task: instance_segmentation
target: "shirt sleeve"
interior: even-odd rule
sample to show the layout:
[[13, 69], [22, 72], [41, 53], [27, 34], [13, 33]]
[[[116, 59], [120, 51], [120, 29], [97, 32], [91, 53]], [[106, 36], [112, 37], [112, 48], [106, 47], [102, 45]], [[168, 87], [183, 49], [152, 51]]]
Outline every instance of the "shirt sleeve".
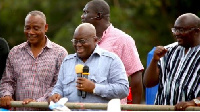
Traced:
[[64, 74], [63, 69], [64, 71], [64, 65], [62, 64], [59, 72], [58, 79], [58, 80], [51, 93], [50, 96], [56, 93], [62, 95], [60, 96], [64, 96], [62, 90], [63, 89], [62, 84], [62, 79], [64, 78]]
[[[116, 43], [118, 43], [118, 47], [114, 52], [119, 56], [122, 61], [124, 65], [128, 76], [129, 76], [136, 72], [144, 69], [144, 68], [139, 57], [139, 54], [136, 47], [135, 42], [132, 38], [133, 37], [126, 37], [128, 38], [123, 37], [121, 38], [119, 38]], [[126, 36], [128, 35], [123, 35]]]
[[57, 70], [55, 72], [53, 80], [50, 86], [50, 89], [49, 87], [47, 91], [44, 95], [44, 96], [37, 99], [35, 100], [39, 102], [43, 102], [47, 101], [48, 97], [50, 96], [54, 86], [56, 84], [58, 77], [59, 72], [62, 62], [66, 56], [68, 54], [66, 50], [63, 50], [63, 53], [62, 51], [58, 58], [58, 62], [56, 66], [57, 66]]
[[107, 99], [119, 98], [121, 99], [127, 97], [129, 92], [129, 87], [128, 89], [129, 84], [125, 70], [124, 66], [119, 57], [118, 57], [114, 59], [111, 64], [110, 67], [108, 79], [109, 84], [105, 85], [99, 83], [95, 83], [95, 93], [96, 95], [100, 95], [102, 97], [109, 98]]

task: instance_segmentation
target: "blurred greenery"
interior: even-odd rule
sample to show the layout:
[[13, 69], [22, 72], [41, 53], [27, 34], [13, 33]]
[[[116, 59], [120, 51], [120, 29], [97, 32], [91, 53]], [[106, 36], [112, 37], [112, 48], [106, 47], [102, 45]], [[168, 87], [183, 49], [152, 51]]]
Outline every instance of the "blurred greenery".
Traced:
[[[198, 0], [106, 0], [110, 6], [111, 10], [111, 21], [114, 26], [122, 30], [133, 37], [137, 46], [138, 51], [140, 55], [141, 60], [144, 66], [146, 66], [146, 60], [148, 52], [155, 46], [160, 45], [166, 45], [175, 41], [172, 35], [170, 30], [173, 25], [176, 18], [180, 15], [184, 13], [190, 12], [200, 16], [200, 13]], [[28, 12], [34, 10], [39, 10], [45, 13], [47, 20], [48, 25], [49, 23], [49, 29], [47, 35], [51, 40], [63, 46], [67, 49], [69, 53], [74, 53], [71, 41], [70, 40], [72, 39], [74, 30], [81, 22], [81, 18], [82, 10], [86, 3], [90, 0], [0, 0], [0, 37], [4, 38], [8, 41], [10, 48], [21, 43], [26, 40], [26, 39], [23, 33], [24, 19]]]

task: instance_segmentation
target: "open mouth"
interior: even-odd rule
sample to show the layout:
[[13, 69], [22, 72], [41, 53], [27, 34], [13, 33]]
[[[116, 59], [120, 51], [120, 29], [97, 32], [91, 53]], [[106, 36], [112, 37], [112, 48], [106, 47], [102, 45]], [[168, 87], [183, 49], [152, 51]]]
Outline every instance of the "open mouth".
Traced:
[[79, 49], [78, 47], [76, 51], [79, 55], [80, 54], [84, 52], [84, 49], [79, 47]]
[[183, 39], [181, 38], [176, 38], [176, 39], [178, 43], [182, 43], [183, 41]]
[[28, 35], [29, 40], [30, 39], [33, 39], [37, 37], [37, 35]]
[[85, 23], [84, 19], [83, 21], [82, 19], [82, 23]]

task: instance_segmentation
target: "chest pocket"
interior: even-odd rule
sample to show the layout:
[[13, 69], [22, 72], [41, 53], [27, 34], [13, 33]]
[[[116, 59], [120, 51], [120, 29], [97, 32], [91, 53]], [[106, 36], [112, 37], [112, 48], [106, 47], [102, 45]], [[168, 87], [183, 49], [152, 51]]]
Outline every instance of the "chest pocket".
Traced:
[[108, 84], [107, 77], [103, 77], [95, 76], [91, 76], [90, 79], [92, 81], [95, 83], [102, 84]]
[[73, 91], [74, 87], [76, 83], [75, 82], [75, 77], [68, 77], [62, 81], [63, 89], [64, 96], [69, 96]]

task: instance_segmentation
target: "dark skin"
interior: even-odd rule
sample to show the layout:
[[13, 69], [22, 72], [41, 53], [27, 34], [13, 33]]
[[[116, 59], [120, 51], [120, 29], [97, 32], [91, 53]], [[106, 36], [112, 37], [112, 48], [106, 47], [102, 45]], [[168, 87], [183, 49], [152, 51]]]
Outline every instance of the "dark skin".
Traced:
[[[25, 19], [24, 33], [28, 40], [30, 44], [31, 50], [35, 58], [36, 58], [41, 51], [44, 46], [45, 46], [46, 42], [45, 33], [47, 32], [48, 28], [48, 24], [46, 24], [46, 21], [40, 16], [39, 15], [33, 16], [29, 14]], [[13, 101], [13, 97], [8, 95], [0, 98], [1, 106], [2, 107], [7, 108], [5, 109], [10, 109], [11, 107], [11, 101]], [[31, 98], [26, 98], [28, 99], [24, 99], [22, 103], [23, 105], [31, 102], [35, 102], [35, 100]]]
[[29, 41], [31, 48], [32, 54], [33, 52], [34, 57], [37, 57], [38, 55], [41, 51], [44, 46], [45, 46], [46, 42], [45, 33], [47, 32], [48, 28], [48, 24], [46, 24], [45, 20], [39, 16], [34, 16], [28, 15], [25, 20], [24, 33], [26, 36], [28, 41]]
[[[82, 23], [90, 23], [94, 25], [96, 30], [96, 36], [99, 38], [101, 38], [103, 34], [104, 31], [110, 26], [110, 22], [104, 17], [100, 14], [95, 12], [91, 9], [91, 5], [93, 4], [86, 4], [85, 8], [83, 10], [83, 14], [81, 15]], [[95, 17], [99, 17], [98, 16], [102, 19], [95, 19], [95, 18]], [[90, 18], [94, 18], [94, 19], [93, 19]]]
[[[190, 14], [186, 14], [181, 16], [175, 21], [174, 28], [180, 29], [181, 28], [190, 29], [193, 27], [196, 29], [191, 30], [187, 30], [184, 32], [174, 32], [173, 34], [177, 40], [178, 44], [184, 47], [185, 49], [185, 54], [187, 54], [187, 52], [190, 47], [194, 47], [200, 45], [200, 32], [199, 28], [196, 26], [197, 24], [198, 19], [197, 19], [193, 16]], [[146, 70], [144, 74], [144, 79], [143, 81], [145, 86], [148, 87], [152, 87], [158, 84], [159, 82], [159, 72], [160, 72], [158, 67], [157, 64], [161, 57], [162, 57], [167, 53], [167, 49], [166, 49], [162, 46], [157, 46], [154, 52], [154, 54], [151, 62], [149, 66]], [[184, 101], [180, 102], [175, 105], [175, 110], [181, 111], [186, 109], [187, 107], [191, 106], [195, 106], [195, 104], [193, 100], [189, 101]]]
[[[85, 43], [83, 44], [82, 45], [79, 41], [77, 44], [73, 44], [73, 45], [78, 56], [83, 62], [86, 62], [87, 60], [93, 52], [96, 46], [98, 39], [96, 36], [96, 33], [95, 28], [90, 25], [86, 24], [88, 25], [83, 25], [79, 27], [75, 30], [73, 39], [77, 40], [81, 40], [81, 39], [85, 40]], [[76, 82], [77, 84], [76, 86], [78, 90], [84, 91], [87, 92], [93, 93], [93, 89], [95, 88], [95, 83], [85, 78], [81, 77], [79, 77]], [[48, 102], [50, 103], [50, 101], [56, 102], [59, 101], [62, 96], [58, 94], [55, 94], [50, 97]]]
[[[86, 4], [83, 10], [83, 14], [81, 15], [81, 19], [83, 23], [90, 23], [94, 25], [96, 30], [96, 34], [99, 40], [100, 40], [103, 35], [103, 33], [110, 25], [111, 24], [108, 16], [102, 15], [100, 13], [96, 12], [93, 11], [92, 6], [94, 4], [89, 3], [87, 4]], [[141, 71], [138, 71], [130, 75], [131, 76], [131, 80], [130, 84], [132, 93], [132, 98], [133, 104], [140, 104], [142, 100], [143, 88], [142, 80], [142, 76], [143, 70], [139, 70]], [[100, 17], [98, 18], [95, 17]]]
[[[187, 109], [185, 108], [192, 106], [196, 106], [195, 102], [192, 100], [191, 101], [181, 102], [177, 103], [175, 106], [175, 110], [179, 111], [183, 111]], [[197, 97], [197, 99], [200, 99], [200, 97]]]

